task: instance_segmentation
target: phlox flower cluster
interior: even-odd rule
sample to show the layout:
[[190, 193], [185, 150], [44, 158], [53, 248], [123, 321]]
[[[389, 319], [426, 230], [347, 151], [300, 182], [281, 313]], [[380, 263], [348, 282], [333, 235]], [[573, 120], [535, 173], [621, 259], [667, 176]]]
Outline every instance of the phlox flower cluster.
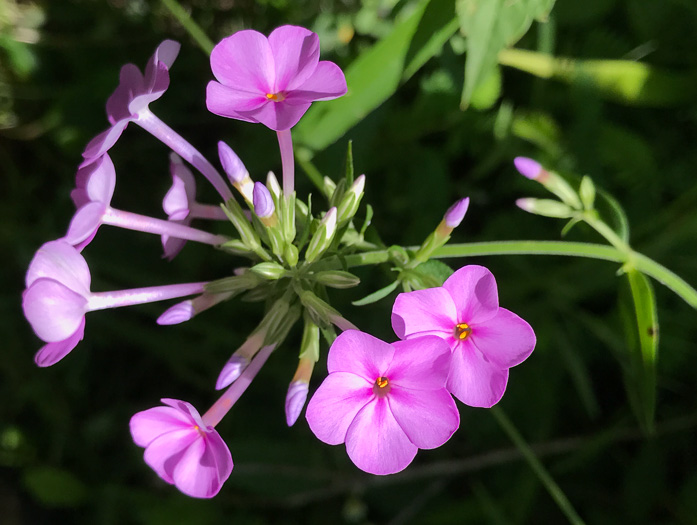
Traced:
[[[85, 336], [87, 312], [180, 298], [159, 316], [156, 323], [165, 326], [183, 323], [214, 306], [244, 293], [249, 300], [265, 300], [268, 306], [260, 322], [224, 364], [212, 385], [223, 393], [203, 415], [187, 401], [163, 397], [162, 405], [137, 412], [129, 422], [134, 443], [144, 449], [144, 460], [160, 478], [191, 497], [208, 498], [217, 494], [233, 469], [232, 455], [216, 427], [299, 320], [303, 327], [296, 372], [291, 378], [285, 403], [286, 421], [290, 427], [299, 419], [309, 394], [312, 372], [320, 354], [320, 329], [329, 335], [328, 374], [307, 405], [306, 420], [316, 436], [327, 444], [345, 444], [349, 457], [360, 469], [373, 474], [392, 474], [405, 468], [420, 450], [444, 445], [459, 426], [459, 411], [452, 396], [473, 407], [489, 407], [498, 402], [506, 389], [508, 370], [528, 357], [535, 346], [535, 335], [527, 322], [499, 305], [494, 275], [481, 266], [464, 266], [438, 287], [425, 289], [404, 277], [404, 290], [394, 302], [391, 322], [398, 340], [389, 344], [361, 331], [328, 303], [326, 289], [356, 287], [360, 280], [342, 265], [343, 256], [366, 251], [365, 230], [356, 219], [367, 179], [364, 175], [336, 184], [327, 179], [322, 190], [332, 206], [315, 216], [294, 190], [294, 156], [291, 129], [314, 102], [335, 99], [348, 91], [344, 75], [335, 63], [319, 60], [319, 38], [301, 27], [282, 26], [267, 36], [252, 30], [240, 31], [218, 43], [211, 55], [212, 80], [206, 89], [206, 104], [211, 113], [246, 122], [263, 124], [277, 133], [282, 171], [282, 184], [271, 171], [263, 182], [252, 177], [235, 151], [225, 142], [218, 143], [218, 168], [151, 111], [149, 105], [164, 95], [180, 45], [168, 39], [159, 46], [143, 72], [130, 63], [121, 69], [118, 86], [106, 103], [109, 127], [86, 145], [71, 196], [77, 208], [64, 236], [41, 246], [29, 265], [23, 297], [23, 313], [44, 345], [34, 357], [38, 367], [52, 366], [68, 356]], [[91, 271], [84, 254], [103, 225], [159, 236], [167, 260], [179, 255], [188, 241], [216, 246], [219, 252], [247, 260], [229, 276], [214, 280], [100, 292], [91, 290]], [[131, 122], [136, 124], [169, 147], [170, 187], [162, 201], [163, 219], [114, 208], [111, 203], [117, 185], [116, 167], [108, 154]], [[418, 250], [393, 263], [403, 276], [415, 275], [434, 250], [446, 243], [467, 212], [469, 199], [458, 199]], [[200, 174], [216, 189], [222, 203], [202, 203], [197, 200], [197, 178]], [[221, 236], [193, 226], [200, 221], [226, 221], [228, 232]]]

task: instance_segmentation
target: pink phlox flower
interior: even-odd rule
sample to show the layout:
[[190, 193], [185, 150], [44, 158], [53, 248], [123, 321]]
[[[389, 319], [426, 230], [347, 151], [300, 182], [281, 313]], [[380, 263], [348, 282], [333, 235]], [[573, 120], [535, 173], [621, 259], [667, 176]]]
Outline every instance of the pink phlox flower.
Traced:
[[136, 413], [130, 420], [130, 431], [135, 444], [145, 448], [144, 460], [165, 482], [175, 485], [181, 492], [191, 497], [210, 498], [217, 494], [233, 470], [233, 461], [228, 447], [214, 428], [205, 424], [198, 412], [189, 402], [166, 398], [161, 400], [166, 406], [157, 407]]
[[38, 336], [47, 343], [35, 356], [36, 365], [44, 367], [53, 365], [67, 355], [84, 337], [85, 317], [91, 279], [89, 269], [84, 259], [72, 246], [62, 240], [46, 242], [37, 252], [29, 265], [25, 280], [27, 288], [23, 295], [23, 307], [25, 316]]
[[[170, 171], [172, 178], [172, 185], [163, 200], [163, 209], [168, 216], [168, 220], [188, 226], [192, 220], [191, 206], [195, 205], [196, 189], [195, 179], [192, 173], [184, 164], [179, 155], [173, 154], [170, 157]], [[171, 261], [179, 253], [186, 243], [185, 239], [176, 238], [168, 235], [162, 235], [161, 238], [165, 257]]]
[[329, 352], [327, 365], [329, 373], [308, 404], [306, 418], [313, 433], [323, 442], [334, 445], [345, 442], [348, 455], [357, 467], [369, 473], [383, 475], [399, 472], [409, 465], [419, 449], [435, 448], [445, 443], [459, 426], [459, 414], [453, 399], [445, 388], [451, 358], [449, 348], [440, 338], [427, 336], [388, 344], [368, 334], [355, 330], [347, 330], [337, 337]]
[[90, 163], [101, 156], [114, 145], [130, 121], [137, 119], [140, 112], [148, 109], [148, 104], [160, 98], [169, 86], [169, 71], [179, 52], [180, 44], [171, 40], [165, 40], [158, 47], [146, 66], [144, 75], [134, 64], [127, 64], [122, 67], [119, 78], [119, 85], [109, 98], [106, 105], [107, 116], [111, 126], [90, 141], [83, 152], [84, 161], [83, 165]]
[[217, 80], [209, 83], [207, 87], [207, 107], [213, 114], [255, 123], [261, 123], [276, 131], [287, 130], [294, 126], [314, 101], [334, 99], [345, 94], [347, 90], [344, 74], [336, 64], [328, 61], [319, 61], [319, 37], [314, 33], [301, 27], [286, 25], [276, 29], [267, 37], [253, 30], [240, 31], [224, 39], [216, 45], [211, 54], [212, 71]]
[[454, 396], [467, 405], [478, 407], [491, 407], [499, 401], [504, 393], [508, 378], [508, 369], [521, 363], [533, 352], [536, 340], [534, 332], [528, 323], [509, 310], [499, 307], [497, 287], [493, 274], [483, 266], [469, 265], [458, 270], [446, 280], [443, 286], [400, 294], [394, 303], [392, 315], [392, 327], [399, 338], [408, 340], [426, 335], [435, 335], [445, 340], [452, 350], [452, 361], [447, 383], [447, 388]]
[[108, 154], [105, 153], [91, 164], [81, 167], [76, 176], [76, 187], [71, 193], [71, 197], [78, 209], [72, 219], [64, 239], [80, 251], [86, 247], [94, 238], [105, 214], [111, 203], [115, 187], [116, 178], [114, 165]]

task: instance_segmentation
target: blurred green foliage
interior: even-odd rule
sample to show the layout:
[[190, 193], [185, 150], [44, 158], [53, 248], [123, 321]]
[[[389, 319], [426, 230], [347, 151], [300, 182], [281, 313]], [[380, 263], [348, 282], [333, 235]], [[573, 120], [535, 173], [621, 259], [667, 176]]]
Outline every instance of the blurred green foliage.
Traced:
[[[487, 411], [461, 406], [462, 427], [443, 448], [422, 452], [403, 474], [379, 479], [357, 472], [341, 447], [329, 447], [316, 441], [302, 419], [289, 430], [283, 418], [284, 393], [294, 370], [300, 333], [291, 336], [219, 428], [237, 462], [232, 476], [214, 501], [193, 501], [160, 482], [144, 463], [127, 430], [130, 416], [166, 397], [183, 398], [203, 409], [213, 401], [212, 385], [221, 364], [260, 318], [260, 306], [232, 301], [177, 327], [158, 327], [153, 321], [165, 307], [157, 304], [89, 315], [84, 342], [66, 359], [50, 369], [37, 369], [31, 359], [40, 343], [20, 314], [24, 269], [41, 243], [63, 235], [73, 211], [69, 195], [84, 144], [107, 125], [103, 108], [124, 63], [144, 64], [161, 39], [174, 38], [184, 43], [167, 94], [151, 108], [213, 160], [218, 139], [230, 142], [255, 178], [280, 165], [275, 136], [266, 129], [213, 116], [205, 110], [204, 92], [211, 75], [207, 58], [160, 2], [140, 0], [5, 0], [0, 6], [0, 246], [5, 256], [0, 302], [4, 357], [0, 361], [0, 507], [3, 525], [57, 523], [83, 524], [442, 523], [564, 523], [562, 514]], [[501, 12], [479, 14], [508, 29], [502, 36], [476, 26], [461, 32], [463, 11], [485, 2], [368, 0], [185, 0], [181, 3], [214, 42], [243, 27], [267, 32], [284, 23], [304, 25], [319, 33], [324, 55], [346, 69], [351, 93], [343, 99], [315, 105], [298, 129], [297, 142], [323, 174], [338, 179], [342, 174], [347, 140], [352, 138], [356, 173], [367, 173], [366, 201], [374, 206], [373, 223], [387, 243], [420, 244], [456, 197], [471, 196], [470, 211], [452, 242], [516, 239], [559, 239], [561, 223], [521, 212], [513, 204], [516, 198], [548, 196], [514, 172], [512, 157], [526, 154], [572, 177], [590, 173], [598, 188], [619, 200], [631, 225], [631, 245], [697, 285], [697, 89], [697, 4], [686, 0], [558, 0], [541, 23], [551, 1], [526, 2], [532, 9], [509, 28]], [[502, 406], [587, 523], [697, 524], [696, 426], [697, 366], [695, 311], [666, 289], [629, 275], [630, 294], [641, 297], [640, 324], [629, 326], [629, 341], [644, 355], [657, 352], [642, 326], [660, 321], [660, 349], [655, 371], [621, 358], [627, 351], [624, 316], [628, 308], [613, 263], [539, 256], [491, 257], [448, 262], [487, 264], [498, 278], [502, 305], [520, 314], [535, 327], [539, 343], [532, 358], [514, 370]], [[235, 261], [191, 242], [171, 264], [162, 259], [158, 238], [103, 228], [86, 253], [95, 291], [214, 278], [230, 273]], [[166, 148], [132, 124], [112, 151], [118, 175], [115, 206], [156, 216], [169, 183]], [[350, 303], [393, 281], [391, 273], [362, 269], [360, 288], [334, 293], [331, 302], [360, 328], [390, 341], [389, 299], [361, 308]], [[646, 438], [630, 408], [646, 391], [626, 392], [624, 379], [644, 374], [656, 383], [654, 432]], [[651, 88], [665, 104], [640, 98], [636, 71], [665, 79]], [[478, 31], [481, 38], [517, 47], [498, 55], [470, 38]], [[568, 240], [599, 242], [597, 235], [581, 224], [566, 234]], [[308, 180], [300, 176], [297, 191], [322, 199]], [[200, 200], [213, 202], [214, 193], [202, 185]], [[496, 0], [488, 9], [505, 9], [509, 3]], [[313, 387], [324, 373], [321, 359]], [[460, 110], [462, 94], [471, 107]]]

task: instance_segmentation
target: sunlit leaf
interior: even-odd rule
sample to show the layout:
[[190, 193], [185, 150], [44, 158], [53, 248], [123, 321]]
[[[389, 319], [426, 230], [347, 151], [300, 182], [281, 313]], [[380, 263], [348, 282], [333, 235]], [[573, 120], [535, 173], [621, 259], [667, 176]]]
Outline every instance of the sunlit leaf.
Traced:
[[527, 32], [534, 19], [541, 19], [548, 14], [556, 0], [521, 0], [514, 2], [507, 0], [456, 0], [456, 8], [459, 19], [461, 32], [468, 38], [465, 78], [461, 101], [461, 107], [466, 108], [471, 102], [475, 90], [492, 75], [497, 63], [498, 52], [514, 43]]
[[394, 93], [402, 81], [410, 77], [427, 61], [439, 51], [457, 29], [457, 22], [452, 2], [448, 0], [422, 0], [409, 16], [395, 25], [392, 32], [358, 57], [345, 71], [348, 88], [348, 92], [345, 96], [330, 103], [314, 104], [293, 131], [295, 140], [311, 149], [320, 150], [333, 143]]

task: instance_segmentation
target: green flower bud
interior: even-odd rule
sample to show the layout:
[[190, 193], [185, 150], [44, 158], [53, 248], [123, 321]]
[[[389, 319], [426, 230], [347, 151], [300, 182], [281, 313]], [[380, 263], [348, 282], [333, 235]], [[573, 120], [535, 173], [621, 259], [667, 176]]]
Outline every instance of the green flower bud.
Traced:
[[543, 216], [557, 218], [568, 218], [573, 217], [576, 213], [576, 211], [566, 204], [555, 200], [545, 199], [523, 198], [516, 201], [517, 206], [527, 212]]
[[346, 271], [332, 270], [320, 271], [314, 274], [315, 280], [321, 284], [334, 288], [343, 289], [357, 286], [360, 282], [360, 279], [356, 276]]
[[337, 209], [332, 206], [326, 213], [310, 241], [306, 253], [305, 258], [307, 262], [313, 262], [330, 246], [334, 235], [336, 231], [337, 221]]
[[251, 270], [253, 272], [257, 275], [265, 279], [270, 280], [276, 280], [281, 278], [285, 276], [286, 272], [285, 268], [279, 264], [274, 262], [262, 262], [252, 267]]

